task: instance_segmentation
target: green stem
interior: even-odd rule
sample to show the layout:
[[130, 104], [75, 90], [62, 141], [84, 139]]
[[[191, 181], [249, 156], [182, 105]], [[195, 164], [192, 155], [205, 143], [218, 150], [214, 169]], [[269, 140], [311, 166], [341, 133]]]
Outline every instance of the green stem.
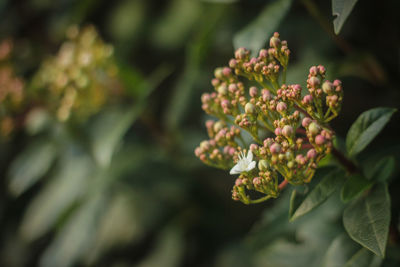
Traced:
[[247, 204], [254, 204], [261, 203], [271, 198], [271, 196], [269, 195], [266, 196], [255, 200], [248, 200]]

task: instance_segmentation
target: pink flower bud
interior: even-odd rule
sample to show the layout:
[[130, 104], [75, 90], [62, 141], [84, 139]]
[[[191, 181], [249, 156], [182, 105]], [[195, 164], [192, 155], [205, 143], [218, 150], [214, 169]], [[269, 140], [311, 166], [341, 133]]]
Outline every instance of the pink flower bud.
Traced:
[[253, 58], [250, 59], [249, 63], [253, 65], [256, 63], [257, 63], [257, 59], [253, 57]]
[[311, 104], [313, 99], [311, 95], [305, 95], [303, 98], [302, 102], [304, 103], [302, 104]]
[[319, 78], [318, 78], [314, 76], [313, 76], [309, 78], [309, 83], [312, 87], [316, 87], [320, 85], [320, 81]]
[[318, 68], [319, 73], [322, 75], [324, 75], [326, 71], [325, 67], [321, 65], [319, 65]]
[[228, 90], [230, 91], [228, 92], [235, 93], [238, 89], [236, 84], [229, 84]]
[[307, 153], [307, 158], [312, 159], [314, 159], [317, 155], [317, 153], [315, 149], [310, 149]]
[[242, 179], [241, 178], [237, 178], [235, 182], [235, 185], [238, 186], [242, 185]]
[[253, 179], [253, 183], [256, 187], [257, 186], [261, 185], [261, 178], [260, 177], [256, 177]]
[[234, 68], [237, 66], [237, 61], [235, 59], [231, 59], [229, 62], [229, 67]]
[[224, 67], [222, 71], [223, 75], [227, 77], [231, 75], [232, 71], [230, 68], [226, 67]]
[[342, 85], [340, 84], [342, 84], [340, 80], [335, 80], [333, 83], [333, 84], [335, 87], [340, 86]]
[[317, 75], [318, 71], [317, 67], [316, 66], [312, 66], [309, 71], [310, 75], [314, 76]]
[[201, 154], [199, 157], [201, 161], [205, 162], [207, 158], [205, 154]]
[[230, 104], [229, 100], [225, 99], [223, 101], [222, 99], [221, 106], [222, 108], [227, 109], [229, 108]]
[[278, 127], [279, 128], [276, 128], [274, 132], [275, 132], [275, 135], [280, 136], [282, 133], [282, 129]]
[[278, 112], [282, 112], [286, 110], [287, 108], [287, 107], [286, 103], [282, 102], [279, 102], [276, 108], [276, 109]]
[[315, 138], [315, 142], [317, 145], [321, 145], [325, 143], [325, 137], [322, 135], [317, 135]]
[[202, 152], [202, 149], [199, 147], [198, 146], [195, 150], [195, 154], [198, 158], [201, 154]]
[[275, 143], [271, 145], [270, 148], [271, 153], [275, 154], [280, 152], [281, 150], [281, 146], [277, 143]]
[[213, 78], [211, 82], [211, 84], [215, 87], [219, 85], [220, 84], [220, 80], [216, 78]]
[[259, 55], [260, 59], [264, 59], [268, 57], [268, 51], [265, 49], [261, 49], [259, 53]]
[[253, 86], [254, 87], [250, 87], [249, 92], [249, 93], [251, 97], [256, 97], [258, 93], [258, 92], [257, 88]]
[[250, 148], [251, 151], [254, 151], [258, 149], [258, 145], [254, 144], [251, 144], [249, 148]]
[[285, 125], [282, 130], [282, 134], [286, 137], [288, 137], [292, 136], [293, 132], [293, 127], [289, 125]]
[[302, 121], [302, 126], [305, 128], [307, 128], [312, 121], [311, 118], [307, 117], [305, 117]]
[[262, 97], [264, 102], [269, 101], [271, 98], [271, 94], [267, 89], [263, 89], [261, 93], [262, 93]]
[[245, 59], [248, 54], [249, 54], [248, 50], [245, 50], [247, 49], [242, 47], [238, 49], [237, 49], [235, 53], [235, 58], [238, 59]]

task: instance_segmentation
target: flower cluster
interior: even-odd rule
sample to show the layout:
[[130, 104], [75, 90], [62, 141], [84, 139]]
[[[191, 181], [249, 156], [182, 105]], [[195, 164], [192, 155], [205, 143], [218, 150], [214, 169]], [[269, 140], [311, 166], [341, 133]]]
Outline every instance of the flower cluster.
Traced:
[[[258, 57], [250, 58], [250, 52], [244, 48], [239, 48], [235, 53], [235, 57], [229, 61], [229, 67], [217, 68], [211, 83], [215, 91], [202, 96], [202, 108], [206, 113], [219, 118], [217, 122], [207, 121], [206, 126], [210, 139], [201, 143], [194, 152], [205, 164], [224, 169], [231, 169], [230, 174], [234, 175], [239, 174], [232, 191], [232, 198], [247, 204], [260, 202], [272, 197], [276, 198], [287, 183], [298, 185], [310, 182], [321, 159], [331, 151], [334, 134], [327, 123], [339, 114], [343, 97], [342, 85], [339, 80], [332, 81], [325, 80], [325, 68], [321, 66], [311, 66], [307, 81], [307, 89], [303, 90], [300, 84], [286, 84], [286, 75], [290, 52], [286, 41], [281, 41], [277, 32], [270, 40], [270, 48], [260, 50]], [[250, 189], [266, 195], [262, 198], [252, 199], [249, 194]], [[247, 131], [255, 143], [247, 144], [243, 135]], [[245, 84], [246, 78], [250, 82]]]
[[63, 43], [57, 55], [45, 61], [35, 78], [35, 87], [42, 96], [45, 90], [46, 95], [46, 105], [56, 112], [57, 117], [60, 121], [64, 121], [68, 119], [73, 111], [77, 118], [85, 118], [99, 110], [109, 99], [112, 96], [120, 93], [121, 86], [116, 78], [118, 69], [113, 60], [113, 47], [104, 43], [100, 38], [94, 27], [90, 26], [80, 29], [75, 26], [71, 26], [67, 31], [67, 41]]
[[0, 43], [0, 136], [5, 137], [9, 136], [16, 126], [17, 122], [16, 116], [17, 116], [20, 110], [22, 103], [24, 99], [24, 82], [21, 78], [16, 76], [14, 69], [9, 59], [13, 50], [13, 44], [11, 40], [7, 39]]

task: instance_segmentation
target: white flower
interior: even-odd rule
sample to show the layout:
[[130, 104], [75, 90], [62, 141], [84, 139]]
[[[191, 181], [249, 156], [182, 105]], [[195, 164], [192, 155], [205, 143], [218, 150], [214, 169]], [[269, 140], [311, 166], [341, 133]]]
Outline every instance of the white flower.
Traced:
[[249, 150], [247, 156], [246, 158], [244, 151], [243, 153], [242, 151], [239, 156], [239, 159], [236, 165], [230, 170], [230, 174], [232, 175], [239, 174], [243, 172], [247, 172], [253, 169], [256, 165], [256, 161], [253, 161], [253, 155], [251, 150]]

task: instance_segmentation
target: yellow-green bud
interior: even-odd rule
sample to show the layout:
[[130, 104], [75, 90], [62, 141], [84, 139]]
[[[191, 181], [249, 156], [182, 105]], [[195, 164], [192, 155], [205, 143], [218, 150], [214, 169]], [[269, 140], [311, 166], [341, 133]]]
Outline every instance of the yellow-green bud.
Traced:
[[268, 162], [265, 160], [263, 159], [259, 161], [258, 164], [258, 169], [261, 171], [267, 171], [268, 169]]

